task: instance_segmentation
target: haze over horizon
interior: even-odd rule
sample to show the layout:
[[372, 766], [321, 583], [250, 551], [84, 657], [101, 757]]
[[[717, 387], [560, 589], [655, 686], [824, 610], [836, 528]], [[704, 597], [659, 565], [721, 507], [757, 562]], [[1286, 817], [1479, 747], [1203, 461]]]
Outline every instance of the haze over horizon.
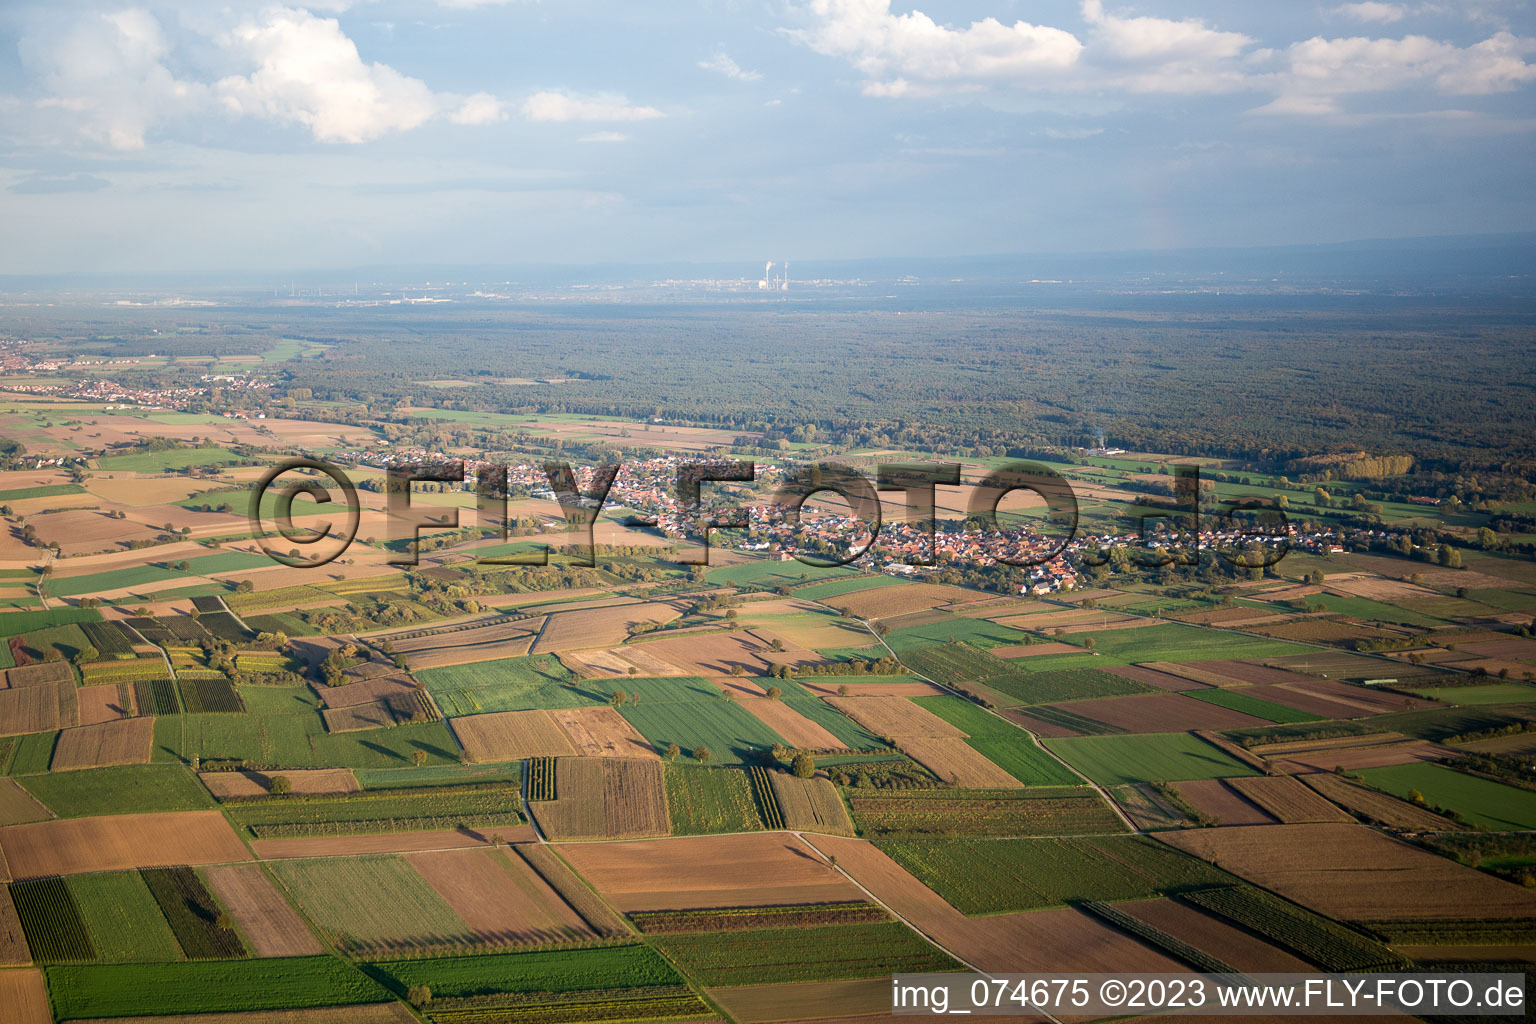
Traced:
[[981, 253], [1073, 253], [1267, 246], [1530, 231], [1536, 224], [1528, 172], [1533, 154], [1536, 15], [1523, 3], [1324, 3], [1314, 7], [1166, 0], [1135, 4], [1089, 0], [810, 0], [761, 4], [710, 2], [647, 10], [600, 0], [576, 4], [471, 0], [322, 0], [285, 6], [240, 0], [215, 9], [183, 0], [27, 2], [0, 10], [0, 212], [9, 229], [0, 274], [427, 265], [759, 263], [765, 258], [969, 257]]

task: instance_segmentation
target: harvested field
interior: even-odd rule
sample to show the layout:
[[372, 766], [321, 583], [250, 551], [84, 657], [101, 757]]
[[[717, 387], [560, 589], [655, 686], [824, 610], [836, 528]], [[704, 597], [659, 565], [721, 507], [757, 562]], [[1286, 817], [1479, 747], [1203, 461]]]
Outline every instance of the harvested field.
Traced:
[[871, 697], [829, 697], [825, 699], [876, 736], [894, 738], [920, 737], [941, 738], [946, 737], [963, 739], [966, 733], [909, 700], [901, 697]]
[[1455, 751], [1428, 741], [1407, 739], [1401, 741], [1367, 745], [1320, 745], [1306, 749], [1272, 753], [1265, 752], [1264, 756], [1272, 758], [1281, 769], [1293, 773], [1352, 771], [1420, 762], [1445, 760], [1455, 755]]
[[133, 814], [54, 820], [0, 828], [0, 844], [13, 876], [19, 879], [133, 868], [245, 861], [251, 856], [220, 812], [203, 811]]
[[[349, 836], [324, 836], [252, 841], [251, 847], [257, 858], [265, 860], [363, 855], [385, 853], [405, 853], [466, 848], [489, 845], [490, 830], [484, 833], [466, 829], [445, 829], [389, 833], [362, 834]], [[493, 831], [510, 843], [531, 842], [536, 838], [530, 825], [499, 827]]]
[[1222, 961], [1239, 971], [1263, 973], [1312, 972], [1314, 967], [1250, 933], [1189, 905], [1167, 898], [1115, 904], [1117, 909]]
[[354, 704], [344, 707], [323, 710], [322, 715], [327, 733], [339, 733], [391, 727], [396, 724], [396, 718], [389, 704], [382, 701], [373, 701], [368, 703]]
[[32, 957], [19, 916], [14, 905], [8, 888], [0, 884], [0, 966], [9, 966], [27, 965], [33, 962]]
[[990, 649], [989, 653], [996, 657], [1007, 659], [1023, 658], [1054, 655], [1089, 654], [1084, 648], [1071, 644], [1050, 642], [1048, 643], [1003, 646]]
[[476, 941], [496, 945], [522, 945], [589, 940], [597, 935], [556, 891], [521, 858], [500, 848], [409, 854], [405, 858], [469, 927]]
[[1261, 684], [1247, 687], [1243, 692], [1253, 697], [1311, 714], [1319, 715], [1325, 718], [1340, 719], [1359, 717], [1363, 714], [1362, 709], [1352, 704], [1347, 704], [1311, 693], [1292, 684]]
[[1199, 729], [1223, 730], [1262, 726], [1266, 720], [1175, 693], [1161, 693], [1126, 697], [1114, 697], [1068, 703], [1062, 707], [1072, 713], [1088, 717], [1130, 733], [1154, 733], [1184, 731]]
[[548, 846], [535, 843], [524, 843], [509, 848], [562, 898], [595, 933], [606, 938], [630, 936], [631, 931], [621, 918], [602, 901]]
[[630, 627], [644, 623], [662, 625], [680, 617], [681, 611], [673, 605], [659, 602], [624, 604], [601, 608], [578, 609], [551, 613], [529, 651], [533, 654], [590, 648], [604, 648], [616, 646], [626, 639]]
[[388, 673], [363, 680], [335, 687], [319, 686], [313, 687], [326, 708], [340, 708], [382, 700], [413, 693], [417, 688], [410, 678], [401, 674]]
[[1204, 664], [1196, 665], [1168, 662], [1147, 662], [1139, 666], [1147, 669], [1185, 678], [1210, 686], [1224, 687], [1238, 685], [1239, 681], [1221, 672], [1210, 670]]
[[1169, 802], [1148, 783], [1117, 786], [1112, 791], [1113, 798], [1122, 811], [1130, 818], [1136, 828], [1147, 831], [1164, 828], [1184, 827], [1190, 821], [1184, 813]]
[[936, 777], [965, 789], [1000, 789], [1023, 788], [1024, 784], [1002, 769], [968, 744], [963, 738], [951, 737], [903, 736], [896, 739], [901, 750], [930, 770]]
[[853, 835], [853, 827], [846, 808], [837, 790], [828, 779], [819, 776], [808, 779], [800, 779], [786, 772], [777, 771], [769, 773], [770, 784], [786, 828], [797, 831], [827, 832], [842, 835]]
[[120, 720], [132, 714], [132, 689], [128, 687], [119, 688], [115, 683], [80, 687], [78, 691], [80, 726], [91, 726]]
[[47, 820], [54, 815], [11, 778], [0, 776], [0, 826], [19, 824]]
[[313, 795], [360, 792], [362, 788], [351, 769], [301, 769], [276, 772], [270, 774], [252, 771], [216, 772], [201, 772], [199, 778], [214, 797], [222, 801], [230, 798], [261, 797], [269, 795], [272, 774], [280, 774], [290, 782], [292, 794]]
[[782, 737], [789, 746], [812, 750], [848, 750], [847, 746], [835, 736], [820, 725], [800, 714], [784, 702], [764, 697], [739, 701], [739, 706], [753, 715]]
[[131, 1017], [83, 1019], [75, 1024], [417, 1024], [417, 1020], [402, 1003], [392, 1002], [349, 1006], [188, 1014], [184, 1015], [138, 1015]]
[[4, 1008], [4, 1024], [52, 1024], [53, 1019], [43, 973], [36, 969], [0, 971], [0, 1007]]
[[63, 662], [47, 662], [8, 669], [4, 673], [7, 687], [17, 688], [39, 686], [60, 683], [74, 685], [74, 677], [69, 665]]
[[1023, 709], [999, 709], [998, 713], [1011, 722], [1041, 737], [1048, 738], [1070, 738], [1085, 735], [1085, 731], [1074, 729], [1061, 722], [1038, 717]]
[[1182, 676], [1160, 671], [1141, 665], [1107, 667], [1105, 671], [1129, 680], [1168, 691], [1183, 691], [1204, 688], [1209, 685]]
[[490, 762], [519, 760], [529, 757], [575, 755], [575, 749], [558, 723], [545, 711], [514, 711], [468, 716], [451, 719], [450, 724], [468, 760], [472, 762]]
[[862, 1017], [887, 1011], [891, 1008], [890, 981], [883, 979], [739, 986], [706, 989], [707, 994], [742, 1024], [768, 1024], [772, 1022], [806, 1020], [833, 1017]]
[[1536, 639], [1513, 637], [1472, 643], [1457, 642], [1457, 651], [1467, 651], [1481, 657], [1517, 661], [1527, 661], [1536, 660]]
[[1413, 847], [1360, 825], [1310, 824], [1208, 829], [1158, 834], [1158, 839], [1207, 860], [1217, 860], [1223, 868], [1321, 914], [1345, 920], [1494, 919], [1536, 916], [1536, 893]]
[[713, 634], [646, 641], [636, 646], [655, 657], [677, 666], [686, 675], [718, 676], [730, 674], [737, 666], [748, 675], [759, 676], [767, 674], [771, 666], [761, 655], [769, 649], [748, 632], [723, 634]]
[[654, 836], [671, 833], [661, 763], [658, 759], [602, 758], [561, 758], [556, 761], [556, 800], [538, 802], [535, 814], [542, 830], [552, 839], [591, 839]]
[[1041, 950], [1051, 950], [1053, 970], [1113, 973], [1136, 972], [1185, 973], [1188, 969], [1091, 916], [1070, 908], [966, 918], [875, 846], [863, 840], [816, 836], [806, 840], [824, 854], [837, 856], [840, 869], [848, 872], [885, 905], [952, 954], [984, 971], [1023, 972], [1039, 969]]
[[610, 707], [587, 707], [582, 708], [550, 710], [548, 715], [564, 733], [575, 753], [581, 757], [659, 758], [655, 748], [617, 711]]
[[914, 583], [897, 586], [886, 586], [829, 598], [824, 602], [861, 619], [883, 618], [932, 609], [940, 606], [982, 600], [988, 596], [976, 591], [925, 583]]
[[152, 540], [161, 535], [161, 529], [148, 527], [132, 521], [112, 519], [103, 511], [87, 508], [34, 515], [29, 518], [29, 524], [36, 528], [38, 537], [45, 546], [58, 542], [62, 554], [72, 556], [118, 550], [135, 540]]
[[1323, 796], [1368, 822], [1378, 823], [1390, 828], [1414, 831], [1455, 831], [1462, 827], [1448, 819], [1395, 797], [1354, 783], [1331, 773], [1314, 773], [1298, 776], [1302, 782]]
[[530, 653], [535, 633], [529, 632], [513, 638], [472, 645], [461, 645], [426, 649], [413, 653], [402, 655], [408, 668], [413, 671], [524, 656]]
[[323, 953], [324, 949], [298, 914], [277, 889], [263, 868], [255, 864], [212, 866], [203, 872], [210, 888], [235, 921], [256, 957], [302, 956]]
[[543, 615], [512, 618], [499, 615], [486, 619], [429, 629], [388, 633], [370, 638], [382, 644], [387, 644], [391, 654], [412, 654], [454, 647], [474, 646], [503, 641], [536, 636], [545, 621]]
[[1311, 677], [1279, 668], [1236, 660], [1217, 660], [1200, 663], [1202, 668], [1229, 677], [1238, 683], [1251, 685], [1308, 682], [1314, 681]]
[[[0, 689], [0, 736], [52, 731], [78, 722], [78, 701], [63, 699], [58, 684]], [[66, 705], [75, 710], [76, 721], [65, 721], [61, 715], [61, 705]], [[74, 697], [74, 686], [71, 681], [69, 697]]]
[[865, 895], [793, 837], [778, 833], [694, 837], [619, 843], [591, 843], [562, 845], [558, 852], [620, 911], [860, 901]]
[[653, 645], [641, 643], [601, 650], [571, 651], [564, 652], [559, 656], [562, 663], [572, 671], [586, 678], [613, 678], [630, 676], [632, 667], [642, 677], [662, 677], [688, 675], [688, 671], [661, 658], [651, 649]]
[[1178, 782], [1174, 787], [1186, 802], [1222, 825], [1264, 825], [1276, 823], [1277, 819], [1238, 792], [1228, 787], [1219, 779]]
[[1295, 779], [1288, 776], [1233, 778], [1225, 783], [1264, 810], [1272, 817], [1284, 824], [1325, 823], [1352, 823], [1353, 819], [1343, 811]]
[[114, 765], [149, 763], [153, 746], [154, 718], [139, 717], [62, 730], [59, 736], [50, 766], [52, 771], [65, 771]]

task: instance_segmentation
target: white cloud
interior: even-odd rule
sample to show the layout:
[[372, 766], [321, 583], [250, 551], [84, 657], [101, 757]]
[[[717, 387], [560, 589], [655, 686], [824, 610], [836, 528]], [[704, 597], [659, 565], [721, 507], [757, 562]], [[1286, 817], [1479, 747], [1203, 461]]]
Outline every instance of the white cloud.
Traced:
[[225, 77], [215, 86], [229, 112], [239, 115], [252, 115], [283, 123], [305, 124], [318, 141], [358, 143], [417, 127], [439, 112], [440, 101], [424, 83], [381, 63], [364, 64], [353, 41], [342, 32], [336, 19], [319, 19], [307, 11], [279, 7], [266, 10], [258, 20], [247, 20], [225, 37], [226, 47], [258, 65], [250, 75]]
[[494, 123], [503, 120], [508, 116], [501, 101], [491, 94], [480, 92], [467, 97], [449, 116], [449, 120], [458, 125], [481, 125]]
[[1347, 3], [1334, 8], [1332, 14], [1364, 22], [1385, 23], [1393, 23], [1402, 19], [1407, 13], [1406, 8], [1400, 4], [1379, 2], [1379, 0], [1364, 0], [1364, 2]]
[[1072, 68], [1084, 48], [1072, 32], [1018, 21], [1008, 26], [989, 16], [962, 29], [940, 25], [919, 10], [900, 15], [891, 13], [891, 0], [811, 0], [805, 9], [817, 23], [812, 28], [793, 32], [793, 36], [819, 54], [846, 58], [866, 77], [865, 94], [885, 96], [926, 95], [978, 89], [987, 84], [1036, 78]]
[[725, 51], [719, 51], [710, 59], [698, 62], [699, 68], [716, 72], [730, 78], [742, 81], [759, 81], [763, 76], [759, 71], [742, 69]]
[[613, 131], [599, 131], [582, 136], [577, 140], [582, 143], [620, 143], [628, 141], [632, 137], [625, 133]]
[[196, 109], [207, 102], [206, 86], [178, 79], [163, 64], [171, 49], [159, 22], [148, 10], [132, 8], [108, 14], [86, 15], [70, 21], [62, 31], [48, 27], [23, 38], [18, 46], [24, 65], [38, 77], [48, 94], [39, 104], [51, 110], [50, 121], [78, 130], [87, 137], [120, 150], [144, 147], [146, 133], [157, 124]]
[[1245, 69], [1236, 62], [1255, 41], [1244, 34], [1213, 29], [1197, 18], [1174, 20], [1147, 16], [1123, 17], [1105, 12], [1101, 0], [1081, 0], [1082, 16], [1093, 28], [1091, 57], [1109, 62], [1108, 77], [1097, 85], [1116, 85], [1137, 92], [1212, 93], [1244, 88], [1250, 84]]
[[1280, 96], [1260, 110], [1270, 113], [1299, 114], [1337, 113], [1341, 110], [1339, 98], [1351, 94], [1376, 93], [1418, 87], [1453, 95], [1481, 95], [1509, 91], [1536, 80], [1536, 66], [1527, 62], [1523, 56], [1536, 51], [1536, 40], [1519, 38], [1502, 31], [1479, 43], [1465, 47], [1412, 35], [1399, 39], [1357, 37], [1330, 39], [1318, 37], [1294, 44], [1286, 52], [1290, 68], [1280, 77]]
[[584, 97], [557, 91], [542, 91], [527, 98], [522, 105], [522, 111], [526, 119], [537, 122], [607, 121], [618, 122], [634, 122], [664, 117], [663, 112], [653, 107], [632, 105], [622, 96], [611, 94], [602, 94]]

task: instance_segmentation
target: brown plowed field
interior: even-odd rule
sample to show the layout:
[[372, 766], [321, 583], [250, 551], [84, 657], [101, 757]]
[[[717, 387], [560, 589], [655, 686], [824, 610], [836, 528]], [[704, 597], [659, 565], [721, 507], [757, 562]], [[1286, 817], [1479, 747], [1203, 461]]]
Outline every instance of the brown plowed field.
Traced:
[[999, 709], [998, 713], [1013, 723], [1042, 737], [1052, 738], [1078, 737], [1083, 733], [1058, 724], [1033, 717], [1025, 711], [1014, 709]]
[[534, 636], [544, 624], [544, 617], [536, 616], [510, 619], [504, 616], [497, 616], [484, 624], [465, 628], [444, 628], [426, 631], [420, 635], [386, 636], [378, 638], [381, 643], [388, 641], [393, 654], [404, 654], [432, 651], [449, 647], [472, 646]]
[[467, 716], [450, 720], [450, 724], [470, 762], [510, 761], [539, 756], [572, 756], [575, 750], [563, 731], [546, 710], [504, 712]]
[[1022, 972], [1040, 969], [1043, 951], [1049, 951], [1052, 970], [1115, 973], [1136, 972], [1187, 973], [1187, 968], [1089, 916], [1070, 908], [972, 918], [966, 918], [868, 841], [835, 837], [808, 836], [805, 841], [825, 854], [837, 856], [839, 869], [846, 871], [881, 902], [946, 949], [984, 971]]
[[765, 698], [740, 700], [738, 705], [766, 724], [793, 747], [815, 750], [843, 750], [848, 749], [838, 738], [813, 721], [804, 717], [782, 702]]
[[67, 663], [62, 662], [48, 663], [44, 662], [5, 670], [6, 686], [19, 688], [60, 683], [74, 685], [74, 675]]
[[1248, 687], [1244, 692], [1254, 697], [1311, 714], [1316, 714], [1326, 718], [1342, 719], [1361, 716], [1362, 712], [1359, 708], [1279, 684], [1262, 684]]
[[[1378, 714], [1433, 706], [1430, 701], [1360, 686], [1355, 686], [1330, 680], [1310, 680], [1310, 681], [1281, 684], [1267, 691], [1322, 698], [1355, 709], [1357, 714]], [[1263, 694], [1263, 699], [1284, 703], [1285, 701]], [[1392, 665], [1383, 665], [1383, 671], [1390, 672]], [[1261, 695], [1256, 687], [1250, 692]]]
[[964, 738], [966, 734], [954, 726], [911, 701], [901, 697], [829, 697], [823, 698], [879, 737], [902, 738], [915, 736]]
[[683, 669], [661, 658], [648, 649], [650, 645], [643, 643], [599, 650], [561, 652], [558, 659], [571, 671], [588, 678], [629, 677], [632, 666], [641, 677], [667, 677], [687, 674]]
[[7, 970], [0, 973], [0, 1019], [7, 1024], [52, 1024], [53, 1019], [43, 974], [39, 969]]
[[645, 642], [639, 645], [649, 654], [673, 664], [689, 675], [729, 675], [734, 667], [739, 666], [747, 675], [760, 676], [768, 672], [770, 665], [758, 654], [767, 647], [747, 633], [734, 633], [672, 638]]
[[335, 687], [321, 685], [313, 687], [326, 708], [340, 708], [363, 704], [414, 691], [417, 687], [412, 680], [402, 674], [391, 673]]
[[1276, 819], [1235, 791], [1223, 785], [1222, 780], [1213, 779], [1180, 782], [1174, 785], [1181, 797], [1198, 810], [1214, 818], [1222, 825], [1256, 825], [1276, 823]]
[[1536, 893], [1387, 837], [1363, 825], [1311, 824], [1203, 829], [1156, 834], [1158, 839], [1207, 860], [1215, 860], [1222, 868], [1323, 914], [1345, 920], [1462, 919], [1536, 917]]
[[265, 773], [250, 771], [228, 772], [201, 772], [199, 777], [211, 794], [218, 799], [267, 796], [272, 775], [280, 775], [289, 780], [292, 793], [310, 795], [360, 792], [362, 788], [351, 769], [306, 769], [302, 770], [287, 770]]
[[783, 816], [785, 827], [789, 829], [852, 835], [854, 830], [846, 808], [837, 790], [828, 779], [818, 776], [808, 779], [798, 778], [786, 772], [776, 771], [769, 774], [770, 784]]
[[1161, 898], [1116, 904], [1116, 908], [1221, 960], [1237, 970], [1245, 972], [1306, 973], [1314, 971], [1311, 965], [1268, 943], [1215, 917], [1175, 900]]
[[988, 596], [979, 592], [933, 584], [918, 583], [873, 588], [827, 599], [824, 603], [834, 608], [845, 609], [854, 616], [861, 619], [882, 618], [926, 610], [945, 605], [981, 600]]
[[560, 896], [520, 858], [500, 849], [474, 849], [457, 851], [410, 854], [405, 858], [463, 920], [479, 941], [494, 944], [521, 945], [588, 940], [597, 936]]
[[[27, 965], [32, 962], [30, 951], [17, 913], [7, 887], [0, 885], [0, 965], [7, 966]], [[0, 1003], [0, 1009], [5, 1004]]]
[[901, 750], [933, 772], [936, 777], [967, 789], [995, 789], [1022, 788], [1023, 784], [959, 738], [909, 736], [897, 738]]
[[551, 710], [547, 713], [564, 733], [577, 755], [587, 757], [659, 758], [654, 747], [612, 707], [588, 707], [584, 708]]
[[0, 689], [0, 736], [58, 730], [62, 724], [60, 717], [60, 696], [55, 685]]
[[326, 709], [321, 713], [327, 732], [334, 733], [350, 732], [389, 727], [395, 724], [395, 718], [388, 705], [379, 701]]
[[[491, 829], [484, 834], [470, 830], [447, 829], [438, 830], [346, 836], [259, 840], [251, 842], [252, 850], [259, 859], [266, 860], [363, 855], [387, 853], [409, 853], [435, 850], [458, 849], [489, 845]], [[499, 827], [493, 831], [510, 843], [533, 842], [536, 837], [530, 825]]]
[[1286, 776], [1233, 778], [1225, 781], [1231, 788], [1262, 808], [1272, 817], [1285, 824], [1322, 823], [1353, 823], [1353, 818], [1294, 778]]
[[1268, 755], [1284, 770], [1294, 773], [1329, 772], [1341, 769], [1346, 772], [1427, 761], [1439, 761], [1454, 756], [1456, 752], [1428, 741], [1407, 740], [1401, 742], [1376, 745], [1313, 749], [1308, 751]]
[[1257, 685], [1305, 682], [1315, 681], [1310, 677], [1278, 668], [1236, 660], [1201, 661], [1201, 667], [1227, 676], [1241, 683]]
[[54, 815], [11, 778], [0, 778], [0, 826], [11, 825], [50, 819]]
[[59, 735], [50, 766], [51, 771], [65, 771], [104, 766], [149, 763], [153, 744], [154, 717], [138, 717], [63, 730]]
[[533, 654], [589, 648], [603, 648], [616, 646], [624, 641], [631, 626], [646, 623], [657, 625], [668, 623], [680, 616], [680, 610], [672, 604], [659, 603], [637, 603], [550, 613], [546, 622], [531, 648]]
[[1168, 691], [1185, 691], [1195, 689], [1209, 688], [1207, 684], [1143, 666], [1134, 665], [1107, 667], [1105, 671], [1129, 680], [1140, 682]]
[[204, 873], [213, 892], [235, 920], [242, 934], [259, 958], [322, 954], [325, 950], [298, 914], [278, 890], [263, 868], [255, 864], [210, 866]]
[[1162, 733], [1204, 729], [1223, 730], [1263, 726], [1270, 724], [1262, 719], [1177, 693], [1160, 693], [1072, 702], [1062, 706], [1065, 710], [1121, 728], [1132, 733]]
[[1468, 644], [1458, 642], [1457, 649], [1469, 651], [1481, 657], [1519, 661], [1536, 660], [1536, 639], [1512, 637], [1502, 639]]
[[[130, 520], [119, 520], [108, 517], [105, 512], [94, 509], [74, 509], [65, 511], [35, 515], [27, 521], [36, 528], [38, 537], [45, 546], [58, 542], [62, 555], [73, 556], [125, 548], [132, 540], [151, 540], [161, 535], [162, 531], [158, 527], [153, 529]], [[184, 515], [186, 510], [179, 509]]]
[[1112, 617], [1105, 621], [1071, 624], [1056, 627], [1052, 630], [1052, 634], [1069, 635], [1092, 632], [1111, 631], [1146, 627], [1157, 624], [1155, 620], [1146, 617], [1130, 616]]
[[863, 900], [863, 893], [792, 836], [780, 833], [761, 833], [613, 843], [561, 844], [559, 851], [581, 875], [621, 911], [724, 907]]
[[133, 709], [124, 706], [121, 692], [115, 683], [79, 687], [78, 691], [80, 722], [83, 727], [121, 720]]
[[520, 657], [530, 653], [534, 635], [530, 633], [515, 638], [478, 644], [435, 648], [404, 655], [408, 667], [413, 671], [486, 661]]
[[1331, 773], [1313, 773], [1300, 776], [1301, 781], [1328, 799], [1372, 822], [1378, 822], [1388, 827], [1408, 830], [1455, 831], [1461, 828], [1450, 820], [1392, 796], [1358, 785]]
[[19, 879], [110, 870], [245, 861], [250, 859], [250, 853], [218, 810], [201, 811], [134, 814], [55, 820], [0, 828], [0, 843], [15, 878]]
[[1207, 668], [1204, 664], [1195, 665], [1167, 662], [1147, 662], [1139, 666], [1152, 670], [1189, 679], [1193, 681], [1216, 687], [1228, 687], [1239, 685], [1239, 681], [1224, 673]]
[[891, 1007], [891, 984], [887, 978], [845, 981], [746, 986], [706, 989], [707, 995], [743, 1024], [767, 1024], [771, 1022], [819, 1019], [834, 1016], [856, 1017], [887, 1012]]

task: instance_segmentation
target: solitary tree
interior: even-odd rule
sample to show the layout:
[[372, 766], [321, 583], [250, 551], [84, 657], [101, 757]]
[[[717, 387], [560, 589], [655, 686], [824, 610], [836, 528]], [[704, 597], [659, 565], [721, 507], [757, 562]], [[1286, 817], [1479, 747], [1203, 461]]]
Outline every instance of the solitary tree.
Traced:
[[693, 748], [693, 758], [702, 763], [708, 763], [712, 758], [712, 753], [707, 746], [700, 745]]
[[426, 750], [418, 749], [412, 752], [411, 758], [414, 765], [419, 768], [424, 766], [428, 758]]
[[430, 987], [425, 985], [417, 985], [409, 987], [407, 994], [408, 1001], [414, 1006], [418, 1008], [424, 1007], [430, 1003], [433, 997]]
[[274, 795], [284, 795], [292, 792], [292, 783], [288, 776], [279, 775], [271, 778], [269, 784], [269, 792]]
[[772, 700], [779, 700], [782, 695], [782, 690], [777, 686], [769, 686], [766, 691], [768, 698]]
[[849, 686], [846, 684], [840, 684], [837, 690], [838, 696], [847, 697], [850, 692]]
[[674, 761], [680, 756], [681, 752], [680, 747], [675, 743], [668, 743], [665, 754], [668, 761]]
[[621, 690], [617, 690], [610, 696], [610, 704], [616, 709], [621, 707], [628, 701], [628, 694]]
[[805, 779], [813, 777], [816, 771], [814, 759], [809, 753], [802, 751], [796, 753], [791, 761], [791, 772], [795, 777]]

